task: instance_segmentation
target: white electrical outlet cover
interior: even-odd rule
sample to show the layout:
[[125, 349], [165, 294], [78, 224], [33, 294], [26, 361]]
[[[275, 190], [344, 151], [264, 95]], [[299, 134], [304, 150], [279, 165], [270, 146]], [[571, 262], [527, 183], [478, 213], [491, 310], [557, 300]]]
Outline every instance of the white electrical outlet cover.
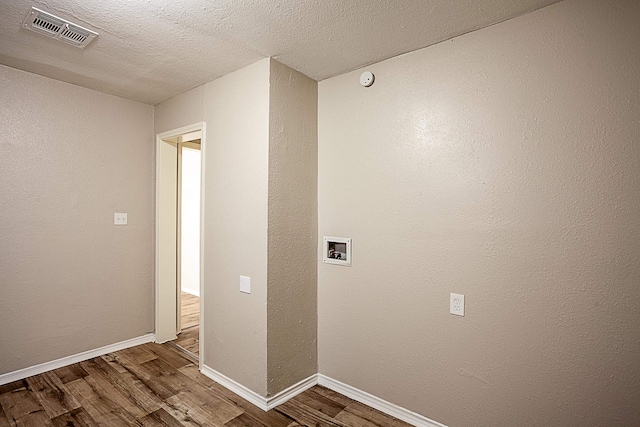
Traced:
[[244, 276], [240, 276], [240, 292], [250, 294], [250, 277]]
[[127, 213], [114, 213], [114, 225], [127, 225], [128, 222]]
[[464, 316], [465, 310], [465, 296], [461, 294], [450, 293], [450, 314], [460, 316]]

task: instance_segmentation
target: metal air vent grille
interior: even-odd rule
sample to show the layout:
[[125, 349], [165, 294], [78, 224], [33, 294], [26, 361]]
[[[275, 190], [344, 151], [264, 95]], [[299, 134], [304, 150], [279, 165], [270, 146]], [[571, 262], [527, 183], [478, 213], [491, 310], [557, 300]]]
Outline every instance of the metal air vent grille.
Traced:
[[60, 37], [68, 40], [73, 43], [81, 44], [87, 39], [90, 34], [88, 32], [78, 28], [72, 27], [71, 25], [67, 25], [67, 28], [64, 29], [61, 34]]
[[55, 34], [57, 34], [60, 30], [63, 25], [62, 21], [46, 16], [40, 16], [36, 15], [34, 20], [32, 24], [34, 27], [38, 27], [41, 30]]
[[31, 30], [47, 36], [75, 46], [84, 49], [98, 34], [95, 32], [63, 19], [50, 14], [34, 7], [33, 6], [23, 24], [23, 28]]

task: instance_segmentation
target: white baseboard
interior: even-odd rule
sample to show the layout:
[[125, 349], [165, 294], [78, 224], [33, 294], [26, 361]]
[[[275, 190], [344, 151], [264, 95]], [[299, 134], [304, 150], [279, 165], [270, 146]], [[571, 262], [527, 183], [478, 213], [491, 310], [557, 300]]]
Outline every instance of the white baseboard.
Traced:
[[205, 375], [264, 411], [268, 411], [285, 402], [317, 384], [317, 373], [293, 385], [271, 397], [267, 398], [262, 396], [230, 378], [206, 365], [202, 365], [201, 373]]
[[426, 417], [399, 406], [386, 401], [380, 398], [331, 378], [318, 373], [318, 384], [328, 388], [350, 398], [417, 427], [448, 427], [443, 424], [430, 419]]
[[203, 364], [201, 373], [265, 411], [271, 410], [317, 384], [321, 385], [350, 398], [417, 427], [448, 427], [443, 424], [416, 413], [346, 384], [321, 374], [315, 374], [269, 398], [264, 397], [242, 385], [234, 380]]
[[310, 388], [314, 386], [318, 383], [318, 376], [319, 375], [315, 374], [293, 385], [271, 397], [267, 399], [267, 410], [272, 409], [282, 404], [301, 393]]
[[91, 350], [86, 351], [26, 368], [0, 375], [0, 385], [5, 384], [66, 366], [83, 361], [109, 353], [121, 350], [146, 343], [155, 341], [154, 334], [147, 334], [142, 336], [119, 342]]
[[202, 363], [201, 373], [248, 401], [266, 412], [266, 399], [258, 394], [232, 379]]

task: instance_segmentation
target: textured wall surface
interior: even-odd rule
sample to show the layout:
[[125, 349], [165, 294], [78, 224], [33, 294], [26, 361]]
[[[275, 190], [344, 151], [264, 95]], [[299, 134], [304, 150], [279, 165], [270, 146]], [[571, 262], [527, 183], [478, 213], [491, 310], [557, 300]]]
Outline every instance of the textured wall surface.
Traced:
[[[266, 396], [267, 372], [267, 210], [269, 136], [269, 85], [270, 59], [267, 58], [205, 85], [204, 118], [207, 125], [205, 156], [204, 307], [205, 326], [204, 347], [204, 363], [258, 393]], [[251, 294], [239, 293], [239, 275], [251, 277]]]
[[[377, 78], [370, 89], [357, 84], [361, 70], [319, 82], [319, 234], [353, 237], [353, 266], [349, 268], [319, 263], [319, 372], [451, 426], [584, 425], [631, 426], [640, 424], [640, 94], [640, 3], [633, 1], [600, 2], [570, 0], [441, 44], [367, 67]], [[466, 293], [466, 318], [449, 315], [449, 292]]]
[[[270, 59], [265, 59], [156, 106], [156, 132], [163, 132], [203, 120], [207, 123], [205, 165], [204, 334], [203, 360], [205, 364], [264, 396], [273, 394], [317, 372], [316, 240], [317, 236], [317, 82]], [[251, 295], [239, 293], [239, 275], [251, 276]]]
[[[0, 221], [0, 374], [140, 336], [153, 331], [153, 137], [153, 107], [0, 66]], [[113, 225], [113, 212], [127, 212], [129, 224], [125, 227]]]
[[205, 84], [183, 93], [157, 105], [154, 108], [154, 129], [156, 134], [170, 131], [188, 125], [203, 121], [204, 98]]
[[268, 395], [277, 393], [317, 372], [317, 265], [316, 261], [317, 223], [317, 82], [275, 61], [271, 61], [269, 115], [268, 246], [268, 293], [267, 297]]
[[[262, 395], [267, 395], [267, 220], [269, 133], [269, 88], [270, 60], [268, 58], [180, 95], [155, 106], [155, 132], [164, 132], [204, 120], [207, 127], [205, 154], [204, 272], [203, 319], [204, 331], [202, 356], [204, 364]], [[251, 294], [239, 293], [239, 279], [241, 275], [251, 277]]]

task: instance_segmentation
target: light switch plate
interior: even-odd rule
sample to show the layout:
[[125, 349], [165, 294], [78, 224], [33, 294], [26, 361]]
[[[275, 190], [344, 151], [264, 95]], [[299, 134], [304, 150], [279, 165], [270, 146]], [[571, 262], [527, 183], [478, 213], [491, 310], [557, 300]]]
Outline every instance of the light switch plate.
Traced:
[[127, 213], [114, 213], [114, 225], [127, 225], [128, 222]]
[[250, 294], [250, 277], [244, 276], [240, 276], [240, 292]]
[[464, 316], [465, 310], [465, 296], [461, 294], [450, 293], [450, 314], [460, 316]]

